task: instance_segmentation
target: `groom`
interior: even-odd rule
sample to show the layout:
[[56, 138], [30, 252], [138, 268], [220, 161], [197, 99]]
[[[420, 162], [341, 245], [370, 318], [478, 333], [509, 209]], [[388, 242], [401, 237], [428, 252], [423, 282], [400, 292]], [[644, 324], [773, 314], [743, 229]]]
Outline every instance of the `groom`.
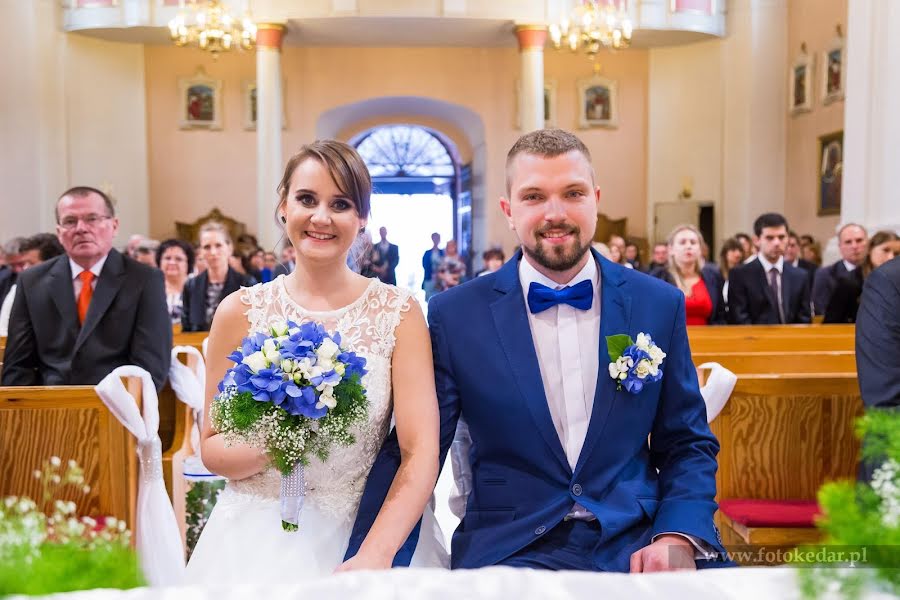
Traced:
[[[709, 430], [686, 335], [684, 296], [677, 288], [607, 261], [590, 249], [600, 200], [588, 150], [576, 136], [560, 130], [539, 130], [521, 137], [507, 155], [507, 196], [499, 203], [522, 248], [501, 270], [434, 297], [428, 308], [440, 411], [442, 460], [452, 442], [459, 417], [467, 423], [473, 445], [469, 453], [473, 480], [464, 519], [453, 536], [451, 559], [453, 569], [500, 565], [549, 569], [636, 572], [728, 565], [713, 521], [717, 442]], [[635, 338], [645, 332], [665, 354], [658, 379], [647, 377], [638, 393], [618, 388], [610, 374], [607, 337], [624, 334]], [[347, 555], [354, 555], [379, 509], [400, 461], [395, 437], [390, 436], [372, 469]], [[411, 538], [394, 563], [407, 564], [414, 546]]]

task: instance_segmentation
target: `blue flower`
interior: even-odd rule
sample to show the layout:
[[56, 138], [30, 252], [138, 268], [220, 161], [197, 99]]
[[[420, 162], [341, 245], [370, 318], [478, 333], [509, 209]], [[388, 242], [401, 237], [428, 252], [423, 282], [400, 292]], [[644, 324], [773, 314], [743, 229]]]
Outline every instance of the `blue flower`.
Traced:
[[305, 416], [314, 419], [319, 419], [327, 414], [327, 408], [316, 409], [317, 399], [314, 388], [310, 386], [299, 387], [292, 383], [288, 383], [285, 389], [287, 397], [283, 407], [289, 414]]
[[342, 352], [337, 357], [338, 360], [346, 366], [343, 378], [345, 380], [351, 379], [354, 375], [358, 375], [360, 379], [367, 373], [366, 367], [366, 359], [353, 352]]
[[[249, 377], [249, 386], [244, 386], [247, 389], [243, 390], [251, 393], [256, 401], [271, 402], [277, 406], [282, 404], [285, 398], [284, 383], [283, 372], [278, 368], [270, 368], [268, 369], [263, 369]], [[239, 390], [243, 386], [239, 385]]]
[[310, 383], [317, 388], [324, 383], [325, 385], [336, 386], [341, 380], [341, 376], [334, 370], [332, 370], [319, 376], [313, 377], [311, 378]]

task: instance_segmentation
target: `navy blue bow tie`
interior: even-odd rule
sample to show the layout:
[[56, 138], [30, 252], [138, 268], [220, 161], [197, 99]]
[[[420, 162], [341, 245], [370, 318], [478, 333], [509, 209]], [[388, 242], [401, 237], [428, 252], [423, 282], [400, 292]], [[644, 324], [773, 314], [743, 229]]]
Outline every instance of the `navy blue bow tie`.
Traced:
[[580, 310], [587, 310], [591, 308], [593, 297], [593, 286], [590, 280], [585, 280], [573, 286], [569, 286], [556, 290], [535, 282], [530, 284], [527, 296], [528, 307], [532, 314], [536, 314], [559, 304], [567, 304]]

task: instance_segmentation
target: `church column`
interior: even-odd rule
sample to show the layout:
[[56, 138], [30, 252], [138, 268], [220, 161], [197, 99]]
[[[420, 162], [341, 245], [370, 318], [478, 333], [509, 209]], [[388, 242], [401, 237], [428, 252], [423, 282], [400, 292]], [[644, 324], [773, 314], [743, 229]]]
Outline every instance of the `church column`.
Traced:
[[765, 212], [784, 212], [786, 175], [786, 119], [785, 100], [787, 93], [785, 70], [787, 63], [787, 28], [788, 16], [786, 3], [767, 0], [733, 0], [728, 3], [727, 24], [728, 37], [723, 40], [724, 96], [722, 188], [723, 208], [717, 220], [717, 230], [725, 237], [750, 229], [756, 217]]
[[544, 128], [544, 83], [543, 50], [547, 35], [547, 29], [543, 26], [522, 25], [516, 27], [515, 31], [519, 46], [521, 61], [519, 106], [522, 134]]
[[900, 116], [895, 109], [900, 95], [900, 42], [895, 34], [900, 28], [900, 5], [890, 0], [849, 0], [848, 8], [847, 57], [845, 87], [846, 91], [841, 213], [841, 223], [854, 222], [865, 225], [871, 234], [880, 229], [891, 229], [900, 232], [900, 203], [895, 177], [897, 170], [897, 141], [900, 136]]
[[257, 238], [264, 249], [273, 249], [280, 236], [273, 219], [277, 196], [276, 189], [283, 173], [282, 146], [282, 131], [283, 99], [281, 65], [281, 48], [286, 27], [281, 24], [262, 23], [258, 25], [257, 40], [257, 195]]

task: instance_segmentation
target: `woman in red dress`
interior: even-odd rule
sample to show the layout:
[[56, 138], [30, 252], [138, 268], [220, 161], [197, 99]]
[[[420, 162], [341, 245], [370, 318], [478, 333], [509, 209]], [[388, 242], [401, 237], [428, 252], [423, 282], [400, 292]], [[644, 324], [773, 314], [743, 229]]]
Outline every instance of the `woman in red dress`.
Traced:
[[697, 228], [691, 225], [680, 225], [673, 230], [667, 241], [669, 258], [667, 268], [655, 270], [654, 275], [679, 288], [685, 295], [685, 302], [687, 325], [724, 324], [724, 304], [722, 294], [722, 278], [718, 270], [712, 265], [704, 265], [701, 250], [703, 243], [702, 235]]

